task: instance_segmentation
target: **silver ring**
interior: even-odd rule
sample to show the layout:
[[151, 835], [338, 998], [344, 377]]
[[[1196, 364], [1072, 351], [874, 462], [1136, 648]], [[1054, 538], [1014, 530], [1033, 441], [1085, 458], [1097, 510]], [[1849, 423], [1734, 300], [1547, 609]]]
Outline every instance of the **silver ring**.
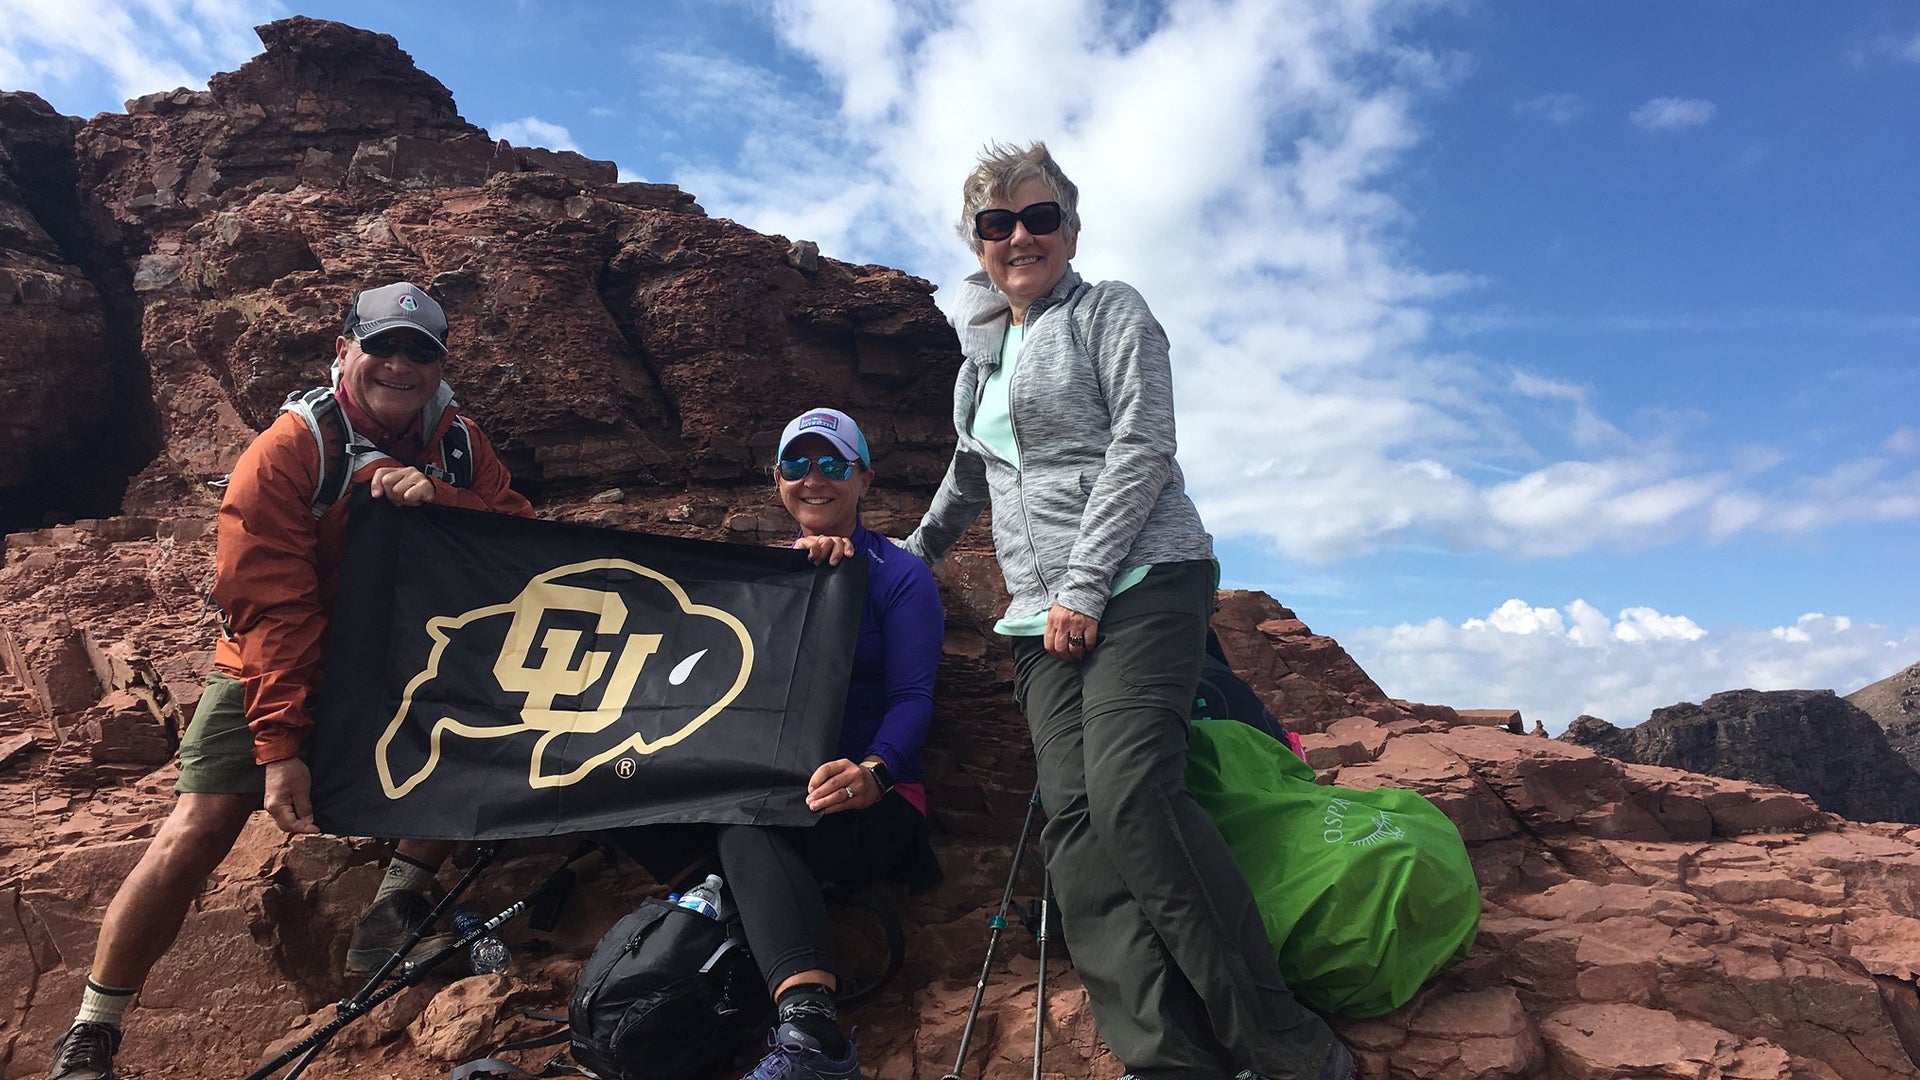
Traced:
[[1068, 640], [1070, 646], [1077, 647], [1084, 647], [1085, 643], [1085, 638], [1080, 636], [1071, 636]]
[[855, 793], [852, 786], [850, 785], [844, 788], [847, 799], [850, 801], [855, 798]]

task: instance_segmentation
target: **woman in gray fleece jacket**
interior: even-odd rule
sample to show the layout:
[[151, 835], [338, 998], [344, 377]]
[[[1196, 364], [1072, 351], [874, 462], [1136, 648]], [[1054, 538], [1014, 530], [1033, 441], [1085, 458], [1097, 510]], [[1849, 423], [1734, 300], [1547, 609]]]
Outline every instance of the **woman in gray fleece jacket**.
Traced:
[[965, 359], [955, 387], [956, 451], [928, 513], [905, 544], [924, 559], [937, 560], [989, 506], [997, 556], [1012, 602], [995, 630], [1012, 637], [1016, 699], [1029, 721], [1047, 820], [1041, 839], [1067, 938], [1104, 1040], [1139, 1080], [1225, 1080], [1230, 1077], [1345, 1080], [1354, 1060], [1321, 1019], [1296, 1002], [1275, 964], [1254, 898], [1217, 829], [1184, 786], [1186, 727], [1201, 664], [1216, 575], [1211, 543], [1176, 464], [1168, 339], [1137, 291], [1122, 282], [1085, 283], [1069, 266], [1078, 241], [1077, 190], [1039, 142], [1025, 149], [991, 145], [965, 183], [961, 231], [983, 268], [967, 280], [954, 321]]

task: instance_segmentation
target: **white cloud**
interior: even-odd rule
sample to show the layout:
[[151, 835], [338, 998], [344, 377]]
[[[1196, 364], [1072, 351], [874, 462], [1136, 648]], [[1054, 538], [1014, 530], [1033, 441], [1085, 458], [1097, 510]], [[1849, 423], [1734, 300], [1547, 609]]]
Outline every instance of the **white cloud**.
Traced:
[[0, 87], [35, 89], [60, 108], [93, 111], [118, 107], [116, 102], [100, 100], [102, 82], [123, 100], [180, 87], [203, 88], [211, 72], [231, 69], [260, 51], [252, 26], [278, 16], [280, 6], [225, 0], [6, 0], [0, 4]]
[[1565, 632], [1565, 623], [1559, 611], [1553, 608], [1535, 608], [1514, 597], [1505, 602], [1485, 619], [1470, 619], [1462, 624], [1462, 629], [1475, 630], [1491, 628], [1504, 633], [1525, 635], [1535, 633], [1560, 634]]
[[1603, 613], [1583, 599], [1576, 599], [1567, 607], [1567, 615], [1573, 626], [1568, 632], [1568, 640], [1574, 644], [1591, 647], [1604, 645], [1613, 632], [1611, 622]]
[[1647, 607], [1628, 607], [1613, 621], [1580, 599], [1561, 609], [1511, 599], [1484, 619], [1468, 619], [1456, 627], [1440, 619], [1343, 633], [1341, 642], [1386, 691], [1393, 696], [1461, 707], [1513, 707], [1557, 733], [1579, 714], [1595, 715], [1624, 726], [1644, 721], [1653, 709], [1731, 689], [1835, 689], [1843, 695], [1888, 675], [1920, 655], [1920, 630], [1896, 635], [1883, 626], [1860, 625], [1843, 616], [1804, 614], [1791, 625], [1762, 630], [1731, 628], [1710, 633], [1685, 615], [1668, 615]]
[[503, 139], [517, 146], [534, 147], [577, 152], [578, 148], [569, 130], [564, 126], [530, 116], [489, 125], [489, 133], [496, 139]]
[[[655, 41], [633, 48], [637, 123], [657, 122], [663, 176], [698, 194], [709, 210], [761, 230], [819, 241], [828, 255], [900, 266], [950, 287], [975, 265], [953, 232], [958, 184], [986, 140], [1045, 138], [1082, 187], [1081, 273], [1133, 282], [1149, 299], [1174, 341], [1182, 466], [1211, 529], [1222, 538], [1258, 538], [1294, 561], [1328, 562], [1373, 550], [1419, 548], [1540, 556], [1772, 533], [1812, 533], [1846, 524], [1920, 518], [1920, 478], [1908, 433], [1816, 469], [1786, 458], [1767, 471], [1748, 468], [1738, 451], [1687, 452], [1682, 429], [1648, 410], [1612, 417], [1592, 386], [1543, 374], [1553, 358], [1487, 359], [1434, 347], [1436, 308], [1478, 285], [1468, 273], [1420, 266], [1406, 238], [1412, 215], [1395, 197], [1431, 101], [1465, 66], [1419, 47], [1416, 32], [1441, 0], [1177, 0], [1151, 8], [1073, 0], [1020, 11], [1021, 33], [1009, 34], [1005, 1], [774, 0], [761, 6], [783, 50], [775, 69], [691, 41]], [[144, 92], [242, 61], [257, 49], [245, 27], [272, 14], [238, 0], [0, 0], [0, 84], [33, 82], [54, 68], [118, 71], [130, 92]], [[1737, 325], [1831, 325], [1835, 333], [1911, 333], [1914, 315], [1771, 312], [1617, 318], [1606, 332], [1669, 331], [1673, 319]], [[569, 130], [534, 116], [495, 124], [494, 133], [521, 143], [573, 148]], [[1546, 95], [1515, 107], [1551, 121], [1579, 101]], [[717, 157], [683, 131], [730, 140]]]
[[89, 113], [120, 107], [107, 93], [124, 100], [179, 86], [202, 88], [213, 71], [231, 69], [259, 52], [259, 38], [253, 37], [253, 25], [278, 16], [278, 4], [250, 4], [233, 0], [8, 0], [0, 5], [0, 87], [33, 88], [58, 108]]
[[1920, 63], [1920, 32], [1909, 35], [1889, 34], [1876, 38], [1872, 49], [1855, 54], [1853, 58], [1856, 63], [1862, 62], [1877, 54], [1889, 55], [1899, 60]]
[[[1174, 341], [1182, 466], [1208, 525], [1220, 537], [1258, 537], [1290, 559], [1325, 562], [1372, 550], [1413, 547], [1539, 555], [1728, 538], [1752, 530], [1811, 531], [1840, 520], [1900, 513], [1900, 483], [1885, 472], [1850, 490], [1783, 470], [1760, 476], [1727, 457], [1680, 453], [1676, 429], [1647, 413], [1634, 418], [1640, 437], [1606, 412], [1590, 386], [1541, 375], [1542, 363], [1497, 363], [1432, 347], [1436, 304], [1477, 286], [1469, 274], [1418, 266], [1403, 239], [1411, 214], [1393, 195], [1430, 99], [1462, 65], [1419, 48], [1415, 27], [1435, 6], [1419, 0], [1176, 0], [1149, 13], [1081, 0], [1022, 10], [1022, 34], [1006, 34], [1007, 5], [992, 0], [928, 4], [776, 0], [770, 21], [782, 44], [806, 69], [760, 67], [697, 45], [652, 45], [634, 53], [657, 86], [650, 107], [735, 134], [722, 156], [688, 156], [671, 176], [713, 212], [765, 231], [816, 240], [833, 257], [892, 264], [941, 283], [943, 304], [975, 262], [953, 232], [959, 183], [985, 141], [1044, 138], [1081, 189], [1085, 227], [1075, 268], [1091, 279], [1120, 278], [1141, 288]], [[1580, 102], [1547, 94], [1518, 108], [1552, 121]], [[1668, 112], [1678, 119], [1711, 104], [1682, 102]]]
[[1649, 100], [1633, 111], [1628, 118], [1636, 125], [1648, 131], [1677, 131], [1705, 125], [1716, 113], [1716, 105], [1708, 100], [1671, 97], [1660, 97]]
[[1688, 617], [1681, 615], [1665, 615], [1649, 607], [1638, 606], [1623, 609], [1613, 631], [1616, 640], [1628, 643], [1663, 641], [1697, 641], [1708, 633]]
[[1565, 125], [1577, 118], [1582, 110], [1582, 101], [1578, 95], [1566, 92], [1552, 92], [1515, 103], [1513, 107], [1516, 114], [1537, 116], [1555, 125]]

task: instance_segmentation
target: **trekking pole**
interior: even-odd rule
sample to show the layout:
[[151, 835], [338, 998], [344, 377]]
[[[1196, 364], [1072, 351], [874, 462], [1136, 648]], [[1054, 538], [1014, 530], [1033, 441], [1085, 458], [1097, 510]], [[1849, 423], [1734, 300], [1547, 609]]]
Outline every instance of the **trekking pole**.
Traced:
[[[352, 997], [341, 1002], [336, 1017], [350, 1010], [363, 1010], [373, 993], [384, 983], [395, 968], [406, 962], [406, 958], [431, 929], [475, 881], [482, 870], [497, 858], [498, 845], [486, 844], [476, 847], [473, 862], [463, 875], [426, 917], [414, 926], [398, 948], [393, 951], [363, 987]], [[310, 1065], [324, 1044], [315, 1044], [288, 1072], [284, 1080], [296, 1080]]]
[[1036, 1012], [1033, 1059], [1033, 1080], [1040, 1080], [1047, 1006], [1046, 992], [1048, 927], [1051, 881], [1050, 872], [1043, 874], [1043, 885], [1039, 909], [1040, 915], [1037, 934], [1039, 961], [1036, 989]]
[[963, 1029], [954, 1067], [942, 1080], [961, 1080], [960, 1076], [968, 1050], [974, 1026], [983, 1001], [985, 987], [992, 967], [995, 951], [1002, 932], [1008, 925], [1006, 916], [1035, 814], [1040, 805], [1039, 789], [1037, 784], [1030, 798], [1022, 828], [1012, 856], [1009, 876], [997, 911], [990, 921], [990, 934], [985, 958]]
[[[291, 1080], [339, 1031], [386, 1000], [422, 982], [430, 972], [446, 960], [467, 950], [473, 943], [522, 913], [546, 902], [550, 892], [569, 887], [575, 876], [575, 861], [589, 857], [600, 857], [599, 849], [581, 852], [557, 869], [535, 890], [443, 948], [421, 960], [407, 962], [392, 979], [374, 990], [372, 983], [359, 994], [338, 1004], [336, 1015], [332, 1020], [245, 1077], [244, 1080], [266, 1080], [296, 1058], [307, 1058], [284, 1080]], [[476, 871], [471, 870], [458, 888], [463, 888]], [[390, 971], [396, 962], [383, 966], [383, 971]]]

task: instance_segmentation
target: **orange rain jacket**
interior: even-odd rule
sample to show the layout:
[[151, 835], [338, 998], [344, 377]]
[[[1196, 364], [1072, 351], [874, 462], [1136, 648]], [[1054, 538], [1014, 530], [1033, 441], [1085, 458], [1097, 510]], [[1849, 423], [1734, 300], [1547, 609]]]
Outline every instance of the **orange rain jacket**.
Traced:
[[[217, 643], [215, 666], [243, 684], [245, 711], [253, 737], [257, 764], [296, 757], [311, 722], [305, 702], [319, 679], [327, 619], [338, 585], [348, 499], [338, 499], [317, 522], [311, 510], [322, 454], [305, 418], [285, 412], [241, 454], [219, 510], [214, 598], [226, 615], [231, 635]], [[511, 476], [472, 417], [466, 417], [473, 461], [472, 485], [465, 490], [434, 478], [434, 504], [532, 517], [531, 503], [509, 487]], [[421, 426], [427, 435], [422, 463], [442, 465], [442, 439], [457, 413], [443, 384], [437, 423]], [[374, 471], [404, 464], [388, 456], [364, 463], [351, 477], [354, 484], [369, 480]]]

